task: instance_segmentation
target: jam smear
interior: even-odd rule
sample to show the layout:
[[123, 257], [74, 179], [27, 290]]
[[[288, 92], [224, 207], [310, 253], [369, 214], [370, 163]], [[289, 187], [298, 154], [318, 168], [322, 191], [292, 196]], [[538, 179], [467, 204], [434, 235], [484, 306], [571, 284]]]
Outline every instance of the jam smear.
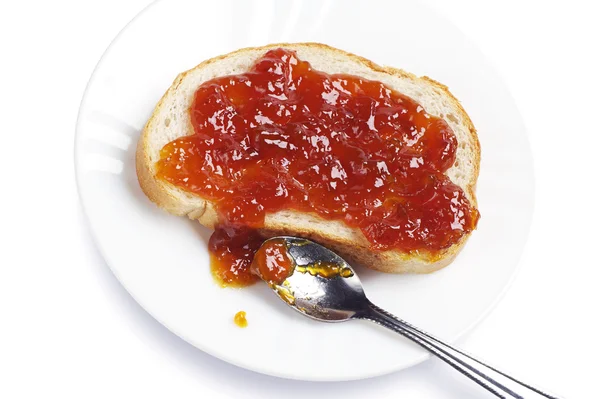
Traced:
[[202, 84], [196, 92], [189, 111], [194, 134], [174, 140], [163, 147], [157, 166], [157, 177], [212, 201], [216, 206], [221, 223], [210, 240], [210, 250], [219, 265], [212, 269], [225, 284], [247, 285], [257, 279], [247, 272], [260, 237], [251, 230], [263, 227], [265, 214], [287, 209], [313, 213], [325, 219], [343, 221], [349, 226], [360, 229], [374, 250], [390, 250], [434, 252], [450, 247], [476, 227], [480, 212], [470, 204], [464, 192], [444, 174], [455, 162], [457, 141], [452, 129], [443, 119], [429, 114], [414, 100], [387, 87], [383, 83], [345, 74], [329, 74], [314, 70], [308, 62], [300, 60], [294, 51], [279, 48], [266, 52], [246, 73], [215, 78]]
[[255, 253], [261, 246], [263, 239], [255, 230], [240, 226], [234, 226], [224, 224], [217, 226], [210, 238], [208, 246], [211, 257], [211, 270], [214, 278], [220, 285], [225, 286], [241, 287], [250, 285], [261, 279], [258, 276], [252, 273], [250, 269]]
[[264, 243], [255, 254], [253, 262], [251, 266], [251, 272], [259, 277], [269, 284], [281, 284], [287, 277], [291, 275], [294, 270], [294, 264], [288, 252], [287, 244], [284, 239], [273, 239]]
[[354, 272], [349, 267], [340, 265], [335, 263], [319, 262], [303, 266], [296, 266], [295, 271], [301, 273], [307, 273], [313, 276], [318, 276], [324, 278], [331, 278], [338, 277], [346, 278], [354, 276]]

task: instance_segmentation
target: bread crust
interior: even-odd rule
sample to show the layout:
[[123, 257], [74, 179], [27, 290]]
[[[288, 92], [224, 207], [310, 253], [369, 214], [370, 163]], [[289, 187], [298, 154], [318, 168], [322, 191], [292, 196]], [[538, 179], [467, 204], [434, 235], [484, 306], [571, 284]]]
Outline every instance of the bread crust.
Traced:
[[[136, 154], [136, 169], [139, 182], [143, 191], [149, 199], [161, 208], [173, 214], [181, 216], [185, 215], [212, 229], [218, 222], [218, 215], [213, 204], [194, 194], [188, 193], [156, 177], [154, 161], [151, 156], [150, 137], [157, 123], [162, 123], [159, 117], [160, 112], [168, 98], [175, 94], [188, 75], [213, 63], [248, 52], [263, 51], [281, 47], [295, 49], [304, 47], [321, 49], [334, 54], [343, 56], [362, 64], [372, 70], [414, 81], [422, 81], [437, 89], [452, 105], [460, 114], [461, 120], [468, 130], [468, 137], [473, 171], [468, 177], [468, 182], [463, 188], [473, 206], [477, 206], [475, 190], [480, 167], [480, 145], [475, 128], [470, 118], [460, 103], [444, 85], [428, 77], [420, 77], [397, 68], [380, 66], [363, 57], [319, 43], [280, 43], [259, 47], [245, 48], [204, 61], [195, 67], [178, 75], [171, 86], [159, 101], [145, 126], [139, 139]], [[466, 243], [469, 235], [465, 235], [460, 241], [448, 248], [440, 251], [414, 251], [407, 253], [398, 250], [378, 251], [372, 250], [368, 241], [358, 229], [352, 229], [337, 221], [328, 221], [315, 214], [308, 214], [289, 210], [266, 215], [264, 228], [260, 232], [266, 237], [281, 235], [301, 236], [321, 243], [333, 249], [349, 260], [375, 270], [391, 273], [429, 273], [440, 269], [451, 263]], [[343, 231], [343, 234], [332, 234], [331, 231]], [[193, 135], [193, 129], [190, 124], [188, 133]]]

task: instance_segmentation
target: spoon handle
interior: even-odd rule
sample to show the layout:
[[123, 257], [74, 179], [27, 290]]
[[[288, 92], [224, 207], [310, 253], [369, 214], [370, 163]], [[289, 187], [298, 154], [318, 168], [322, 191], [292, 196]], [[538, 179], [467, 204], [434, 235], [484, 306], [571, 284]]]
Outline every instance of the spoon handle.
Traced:
[[369, 320], [388, 328], [412, 340], [437, 356], [459, 371], [479, 384], [492, 393], [501, 398], [509, 398], [530, 399], [545, 398], [558, 399], [558, 397], [552, 396], [519, 381], [481, 362], [459, 350], [411, 325], [369, 302], [368, 306], [363, 312], [359, 312], [355, 317]]

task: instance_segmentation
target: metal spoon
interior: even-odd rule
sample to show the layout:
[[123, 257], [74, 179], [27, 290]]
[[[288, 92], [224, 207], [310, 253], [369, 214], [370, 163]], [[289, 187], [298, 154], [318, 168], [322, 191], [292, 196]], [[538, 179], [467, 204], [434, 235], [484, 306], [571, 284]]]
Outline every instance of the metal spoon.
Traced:
[[557, 398], [521, 382], [485, 364], [398, 318], [373, 304], [367, 299], [360, 281], [349, 264], [339, 256], [325, 247], [308, 240], [294, 237], [281, 236], [266, 240], [263, 246], [276, 242], [285, 243], [294, 268], [290, 275], [283, 281], [270, 284], [275, 293], [293, 308], [303, 314], [314, 319], [327, 322], [338, 322], [356, 319], [367, 319], [388, 328], [410, 339], [431, 352], [497, 396], [503, 398], [521, 398], [525, 399], [542, 398]]

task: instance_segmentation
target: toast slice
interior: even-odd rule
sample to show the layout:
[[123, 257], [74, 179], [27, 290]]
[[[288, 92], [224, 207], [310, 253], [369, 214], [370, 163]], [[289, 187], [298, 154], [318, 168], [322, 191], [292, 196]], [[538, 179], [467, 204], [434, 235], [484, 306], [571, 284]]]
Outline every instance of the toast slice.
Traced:
[[[189, 71], [180, 74], [159, 102], [144, 129], [138, 142], [136, 157], [137, 176], [142, 189], [149, 199], [166, 211], [179, 216], [187, 215], [190, 219], [197, 220], [206, 227], [213, 228], [218, 221], [215, 205], [199, 196], [179, 188], [156, 177], [155, 163], [159, 160], [161, 147], [173, 140], [194, 133], [188, 110], [198, 87], [204, 82], [220, 76], [244, 73], [251, 68], [255, 60], [271, 49], [280, 47], [296, 51], [299, 58], [308, 61], [314, 69], [329, 73], [344, 73], [382, 82], [391, 88], [414, 99], [430, 114], [443, 118], [454, 131], [458, 144], [455, 163], [446, 173], [453, 182], [462, 188], [472, 205], [476, 208], [475, 185], [479, 173], [480, 147], [475, 129], [469, 117], [458, 101], [445, 86], [427, 77], [419, 77], [399, 69], [379, 66], [364, 58], [319, 43], [299, 43], [295, 44], [274, 44], [262, 47], [243, 49], [205, 61]], [[468, 235], [449, 248], [437, 252], [423, 251], [402, 252], [398, 250], [374, 251], [360, 230], [349, 227], [341, 221], [324, 220], [315, 214], [298, 212], [291, 209], [274, 213], [267, 213], [261, 234], [267, 237], [278, 235], [302, 236], [319, 242], [335, 250], [343, 257], [372, 269], [393, 273], [427, 273], [435, 271], [451, 263], [466, 242]]]

